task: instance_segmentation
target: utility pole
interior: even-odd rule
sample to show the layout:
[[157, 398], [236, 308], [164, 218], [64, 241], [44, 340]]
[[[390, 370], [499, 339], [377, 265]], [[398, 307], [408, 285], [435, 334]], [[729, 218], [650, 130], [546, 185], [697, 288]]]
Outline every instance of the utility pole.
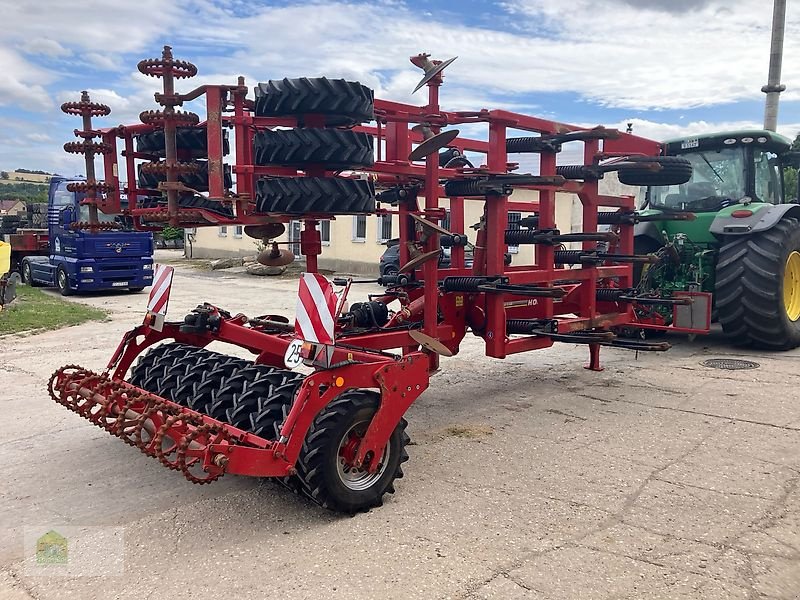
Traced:
[[778, 107], [780, 93], [787, 89], [780, 83], [782, 62], [785, 22], [786, 0], [775, 0], [774, 5], [770, 59], [769, 66], [768, 83], [760, 89], [767, 95], [765, 105], [764, 128], [771, 131], [775, 131], [777, 127]]

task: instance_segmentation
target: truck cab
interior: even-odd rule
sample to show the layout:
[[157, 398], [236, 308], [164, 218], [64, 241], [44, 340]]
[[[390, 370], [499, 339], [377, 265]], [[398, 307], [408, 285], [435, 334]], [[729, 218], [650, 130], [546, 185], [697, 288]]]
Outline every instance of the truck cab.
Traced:
[[[131, 231], [124, 228], [95, 231], [74, 227], [76, 223], [89, 221], [88, 206], [80, 204], [85, 194], [67, 190], [67, 185], [75, 180], [53, 177], [51, 181], [48, 196], [48, 228], [49, 252], [47, 256], [29, 256], [22, 258], [20, 264], [23, 280], [31, 285], [56, 286], [63, 295], [112, 289], [126, 289], [130, 291], [139, 291], [152, 284], [153, 264], [153, 239], [151, 233]], [[123, 226], [117, 216], [98, 213], [101, 222]]]

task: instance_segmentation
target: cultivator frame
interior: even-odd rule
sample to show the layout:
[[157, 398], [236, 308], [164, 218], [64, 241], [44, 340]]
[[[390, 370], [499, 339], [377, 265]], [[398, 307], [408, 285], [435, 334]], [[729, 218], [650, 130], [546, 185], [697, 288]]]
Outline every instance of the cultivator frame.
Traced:
[[[385, 189], [377, 198], [393, 201], [362, 213], [399, 215], [401, 275], [383, 280], [388, 290], [363, 306], [367, 319], [354, 310], [337, 315], [334, 345], [304, 344], [304, 359], [315, 371], [303, 379], [283, 409], [271, 440], [194, 409], [191, 398], [168, 399], [170, 386], [159, 395], [124, 381], [137, 356], [164, 339], [200, 349], [217, 340], [247, 349], [269, 377], [284, 368], [284, 355], [297, 334], [282, 316], [249, 317], [203, 303], [181, 322], [167, 322], [158, 330], [149, 320], [126, 335], [102, 375], [73, 366], [60, 369], [50, 381], [52, 398], [201, 484], [227, 473], [285, 478], [293, 488], [329, 508], [351, 512], [377, 505], [395, 477], [383, 481], [386, 462], [405, 461], [404, 413], [426, 388], [442, 357], [455, 355], [468, 330], [484, 340], [486, 356], [497, 358], [552, 346], [556, 341], [585, 344], [590, 348], [589, 368], [600, 371], [599, 350], [604, 344], [642, 350], [666, 350], [669, 344], [617, 339], [611, 329], [633, 322], [632, 262], [648, 262], [652, 257], [633, 255], [634, 197], [601, 195], [597, 182], [607, 170], [651, 175], [662, 169], [659, 143], [601, 127], [590, 130], [502, 110], [443, 112], [438, 101], [446, 61], [431, 61], [426, 54], [410, 58], [426, 72], [427, 104], [419, 106], [377, 99], [373, 102], [376, 125], [344, 122], [349, 131], [371, 137], [376, 159], [349, 172], [319, 164], [296, 166], [254, 164], [254, 139], [258, 132], [280, 127], [324, 128], [332, 119], [326, 113], [260, 116], [241, 76], [236, 85], [204, 85], [184, 95], [174, 91], [173, 79], [193, 76], [195, 66], [174, 59], [168, 46], [160, 59], [139, 62], [140, 72], [164, 78], [164, 91], [155, 97], [164, 110], [142, 112], [142, 124], [99, 130], [104, 146], [105, 193], [85, 200], [105, 212], [127, 214], [139, 229], [233, 225], [270, 226], [300, 218], [304, 223], [299, 244], [309, 272], [316, 272], [321, 246], [318, 223], [343, 212], [264, 213], [258, 210], [259, 185], [279, 177], [368, 179], [369, 185]], [[380, 490], [357, 501], [315, 484], [305, 443], [311, 430], [323, 437], [325, 421], [343, 420], [342, 397], [373, 411], [353, 442], [339, 444], [336, 461], [378, 479]], [[198, 195], [179, 180], [194, 168], [175, 144], [176, 124], [206, 127], [208, 190], [204, 207], [181, 207], [181, 195]], [[576, 193], [582, 204], [583, 232], [562, 234], [556, 229], [555, 207], [557, 191]], [[472, 268], [465, 262], [465, 202], [484, 202], [484, 213], [477, 230]], [[556, 156], [564, 142], [584, 141], [584, 166], [556, 167]], [[137, 150], [134, 138], [164, 129], [164, 159]], [[508, 153], [532, 152], [540, 158], [539, 175], [517, 175]], [[236, 192], [226, 185], [224, 129], [234, 131]], [[509, 265], [507, 243], [536, 245], [535, 264]], [[475, 168], [466, 160], [440, 167], [438, 150], [445, 146], [457, 154], [481, 153], [486, 163]], [[152, 161], [143, 171], [164, 175], [157, 191], [137, 186], [137, 159]], [[469, 139], [447, 127], [486, 123], [488, 140]], [[508, 227], [509, 210], [530, 214], [527, 228], [517, 232]], [[440, 268], [436, 262], [442, 237], [452, 244], [450, 268]], [[207, 119], [174, 108], [204, 98]], [[518, 201], [509, 197], [516, 187], [538, 191], [537, 201]], [[450, 230], [438, 225], [445, 215], [438, 199], [450, 197]], [[166, 195], [167, 204], [154, 207], [144, 200], [157, 192]], [[537, 134], [526, 138], [508, 138], [510, 129]], [[375, 406], [359, 392], [373, 389], [378, 395]], [[566, 242], [580, 242], [581, 250], [558, 250]], [[129, 181], [124, 191], [117, 177], [121, 166]], [[598, 232], [598, 215], [613, 231]], [[597, 241], [608, 242], [608, 250], [598, 252]], [[118, 156], [116, 139], [123, 139], [124, 151]], [[164, 363], [162, 378], [177, 363]], [[345, 293], [358, 282], [344, 281]], [[128, 207], [123, 207], [121, 192], [127, 192]]]

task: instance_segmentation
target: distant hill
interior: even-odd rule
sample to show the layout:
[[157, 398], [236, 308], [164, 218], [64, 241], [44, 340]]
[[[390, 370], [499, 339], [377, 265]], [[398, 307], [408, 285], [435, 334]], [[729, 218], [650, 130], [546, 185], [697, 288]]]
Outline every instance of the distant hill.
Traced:
[[[6, 170], [0, 171], [0, 184], [21, 183], [31, 183], [39, 185], [46, 185], [49, 181], [53, 174], [42, 172], [35, 172], [22, 169], [23, 170], [5, 171]], [[4, 177], [3, 175], [8, 175], [8, 177]]]

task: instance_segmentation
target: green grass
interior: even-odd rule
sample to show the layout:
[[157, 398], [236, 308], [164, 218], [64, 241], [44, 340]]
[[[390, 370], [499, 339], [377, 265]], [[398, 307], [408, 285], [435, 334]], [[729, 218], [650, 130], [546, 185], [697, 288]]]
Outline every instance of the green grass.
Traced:
[[17, 299], [0, 311], [0, 335], [25, 332], [50, 330], [68, 326], [77, 325], [88, 321], [105, 319], [107, 315], [105, 311], [82, 304], [68, 301], [30, 286], [20, 285], [17, 289]]

